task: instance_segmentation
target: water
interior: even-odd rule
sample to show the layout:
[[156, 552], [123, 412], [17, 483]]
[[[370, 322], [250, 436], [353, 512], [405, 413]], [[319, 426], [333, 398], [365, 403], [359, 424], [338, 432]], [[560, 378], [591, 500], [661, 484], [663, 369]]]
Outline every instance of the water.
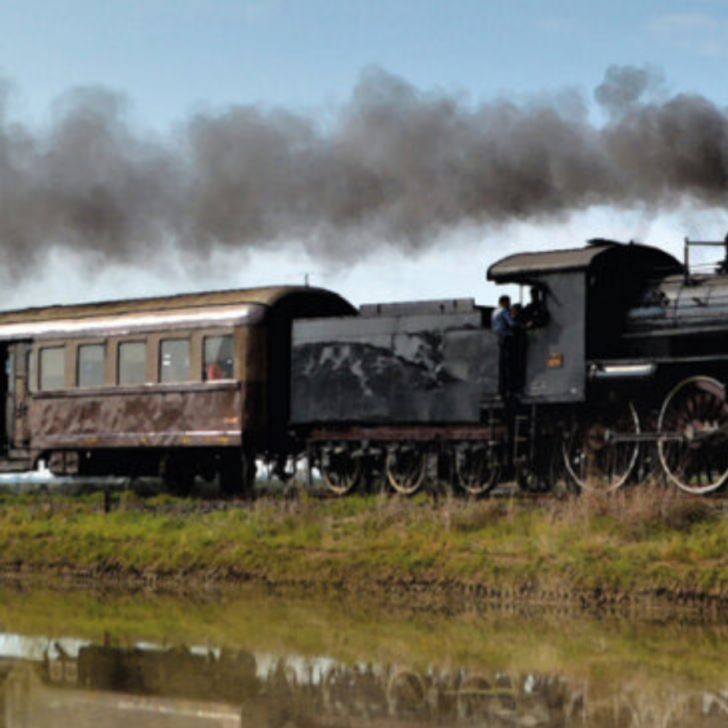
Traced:
[[188, 599], [138, 594], [21, 591], [0, 589], [0, 728], [114, 726], [300, 728], [391, 726], [585, 727], [604, 728], [712, 728], [728, 725], [728, 626], [691, 624], [674, 618], [589, 617], [573, 613], [473, 611], [455, 615], [436, 615], [340, 600], [323, 603], [277, 598], [254, 593]]

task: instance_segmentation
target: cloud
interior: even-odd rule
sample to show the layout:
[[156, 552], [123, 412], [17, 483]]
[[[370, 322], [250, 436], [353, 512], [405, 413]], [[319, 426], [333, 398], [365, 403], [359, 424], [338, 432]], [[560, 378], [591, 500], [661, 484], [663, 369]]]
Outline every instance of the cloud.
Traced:
[[517, 101], [502, 98], [477, 104], [459, 94], [421, 89], [378, 68], [368, 69], [325, 127], [317, 116], [280, 108], [233, 106], [224, 111], [194, 114], [166, 137], [146, 134], [129, 123], [126, 100], [105, 89], [82, 89], [68, 94], [56, 104], [53, 124], [40, 131], [0, 113], [0, 268], [6, 276], [23, 277], [54, 248], [79, 253], [87, 260], [144, 266], [162, 250], [206, 260], [221, 252], [261, 254], [295, 242], [314, 258], [346, 265], [382, 251], [425, 252], [467, 230], [481, 235], [510, 223], [554, 221], [598, 205], [663, 211], [685, 201], [697, 206], [728, 206], [728, 117], [724, 109], [696, 94], [659, 97], [660, 75], [648, 69], [610, 66], [595, 95], [611, 116], [604, 127], [590, 122], [587, 101], [574, 91]]

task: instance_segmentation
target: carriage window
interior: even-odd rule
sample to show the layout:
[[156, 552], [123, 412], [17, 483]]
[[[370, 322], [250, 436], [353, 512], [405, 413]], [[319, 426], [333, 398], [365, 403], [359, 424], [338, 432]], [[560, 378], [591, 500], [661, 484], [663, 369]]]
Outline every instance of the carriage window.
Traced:
[[136, 385], [145, 383], [146, 379], [146, 342], [121, 342], [118, 348], [118, 383], [121, 385]]
[[91, 345], [82, 345], [78, 347], [77, 368], [77, 383], [79, 387], [96, 387], [103, 386], [104, 382], [105, 360], [105, 346], [102, 344], [95, 344]]
[[220, 336], [210, 336], [204, 338], [203, 366], [203, 380], [208, 381], [233, 378], [234, 374], [233, 365], [233, 339], [232, 335], [222, 335]]
[[65, 386], [65, 347], [49, 347], [40, 350], [40, 389], [44, 391], [62, 390]]
[[[36, 356], [34, 356], [33, 351], [29, 350], [27, 353], [26, 365], [27, 369], [26, 368], [28, 379], [28, 390], [31, 392], [37, 392]], [[15, 388], [14, 376], [11, 387]]]
[[190, 344], [188, 340], [184, 339], [171, 339], [169, 340], [163, 340], [160, 345], [159, 381], [163, 383], [169, 383], [190, 381]]

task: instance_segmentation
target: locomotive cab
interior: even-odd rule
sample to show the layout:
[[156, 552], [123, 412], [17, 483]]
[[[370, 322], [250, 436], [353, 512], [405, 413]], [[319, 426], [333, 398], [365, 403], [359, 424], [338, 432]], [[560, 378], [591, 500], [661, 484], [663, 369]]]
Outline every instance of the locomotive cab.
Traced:
[[578, 402], [586, 399], [589, 366], [616, 356], [619, 351], [619, 337], [623, 330], [626, 311], [644, 289], [649, 279], [682, 271], [682, 266], [676, 259], [659, 249], [637, 244], [621, 244], [613, 241], [598, 239], [579, 249], [513, 255], [493, 264], [487, 272], [488, 279], [500, 284], [513, 283], [537, 287], [544, 294], [544, 305], [549, 314], [543, 326], [526, 330], [525, 373], [522, 395], [523, 402]]

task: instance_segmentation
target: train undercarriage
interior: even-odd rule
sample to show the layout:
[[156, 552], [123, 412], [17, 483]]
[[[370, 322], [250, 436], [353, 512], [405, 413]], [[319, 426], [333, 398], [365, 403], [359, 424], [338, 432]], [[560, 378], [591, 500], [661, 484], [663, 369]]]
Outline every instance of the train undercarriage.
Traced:
[[35, 455], [35, 462], [44, 464], [54, 476], [105, 477], [124, 477], [133, 480], [141, 478], [160, 478], [171, 492], [183, 496], [191, 493], [196, 477], [208, 482], [216, 481], [220, 493], [225, 496], [250, 496], [253, 491], [256, 475], [256, 456], [252, 450], [238, 447], [218, 448], [168, 448], [69, 450], [44, 451]]
[[656, 384], [657, 398], [642, 384], [622, 392], [611, 387], [592, 403], [567, 407], [514, 404], [489, 407], [480, 426], [373, 426], [312, 428], [306, 435], [309, 462], [318, 467], [324, 486], [339, 497], [360, 489], [385, 486], [402, 495], [411, 495], [435, 482], [448, 483], [469, 496], [483, 496], [505, 482], [516, 483], [523, 491], [546, 491], [561, 483], [576, 490], [606, 493], [654, 477], [693, 495], [705, 495], [720, 490], [728, 480], [728, 408], [724, 384], [712, 375], [697, 375], [684, 378], [671, 386]]
[[217, 481], [222, 495], [237, 496], [253, 493], [257, 462], [265, 461], [276, 476], [284, 480], [294, 474], [287, 451], [296, 452], [308, 462], [309, 484], [317, 477], [327, 490], [338, 497], [357, 491], [389, 490], [405, 496], [443, 484], [468, 497], [482, 497], [505, 484], [516, 484], [522, 492], [547, 492], [557, 488], [606, 494], [646, 480], [658, 480], [693, 495], [706, 495], [720, 490], [728, 481], [728, 409], [725, 387], [716, 370], [704, 374], [678, 377], [674, 374], [626, 383], [601, 382], [595, 385], [586, 404], [559, 405], [494, 401], [484, 408], [481, 424], [393, 424], [327, 425], [299, 430], [280, 453], [253, 448], [152, 448], [128, 450], [114, 449], [44, 451], [39, 456], [56, 475], [161, 477], [172, 491], [184, 496], [191, 491], [196, 477]]

